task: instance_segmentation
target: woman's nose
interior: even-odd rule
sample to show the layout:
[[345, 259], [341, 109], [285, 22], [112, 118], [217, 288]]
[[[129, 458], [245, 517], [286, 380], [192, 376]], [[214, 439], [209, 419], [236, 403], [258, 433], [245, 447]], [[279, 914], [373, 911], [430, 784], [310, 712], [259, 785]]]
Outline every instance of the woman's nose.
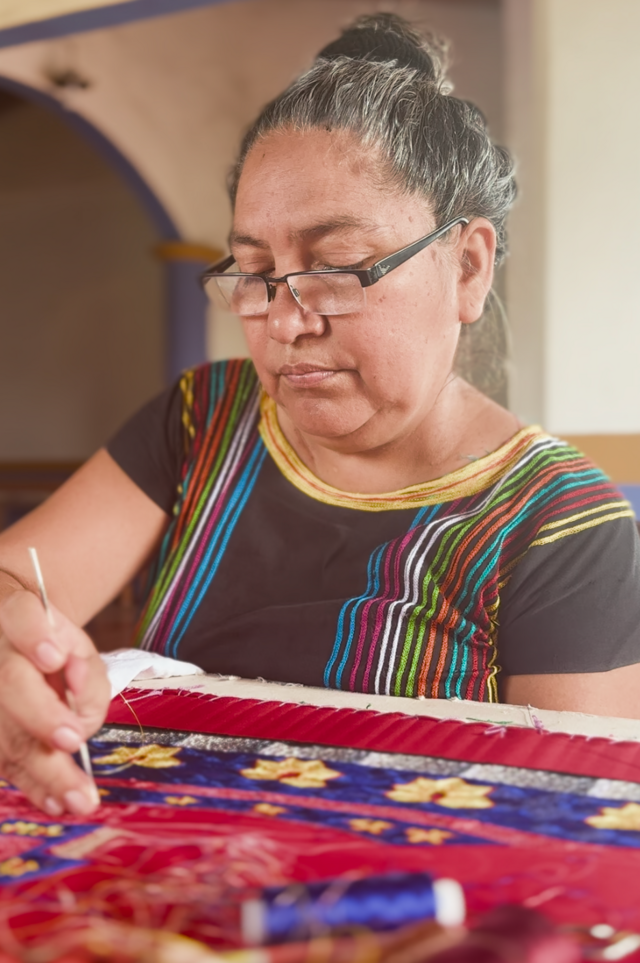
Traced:
[[326, 322], [323, 316], [306, 312], [298, 303], [286, 284], [277, 284], [275, 295], [269, 306], [267, 317], [267, 321], [269, 336], [282, 343], [292, 343], [299, 337], [305, 335], [322, 335], [326, 328]]

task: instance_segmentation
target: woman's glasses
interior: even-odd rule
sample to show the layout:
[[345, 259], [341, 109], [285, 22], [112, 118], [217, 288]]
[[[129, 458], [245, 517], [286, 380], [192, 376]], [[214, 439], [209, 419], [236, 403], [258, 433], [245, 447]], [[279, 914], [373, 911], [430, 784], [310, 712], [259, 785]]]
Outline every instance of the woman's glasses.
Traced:
[[469, 224], [468, 218], [459, 216], [435, 231], [377, 262], [369, 269], [335, 269], [320, 271], [294, 272], [278, 278], [266, 275], [229, 272], [228, 269], [235, 263], [233, 255], [214, 265], [201, 276], [201, 282], [208, 295], [225, 309], [244, 317], [266, 315], [270, 303], [275, 297], [276, 285], [286, 283], [294, 299], [305, 312], [328, 316], [347, 315], [361, 311], [365, 305], [365, 290], [438, 239], [458, 224]]

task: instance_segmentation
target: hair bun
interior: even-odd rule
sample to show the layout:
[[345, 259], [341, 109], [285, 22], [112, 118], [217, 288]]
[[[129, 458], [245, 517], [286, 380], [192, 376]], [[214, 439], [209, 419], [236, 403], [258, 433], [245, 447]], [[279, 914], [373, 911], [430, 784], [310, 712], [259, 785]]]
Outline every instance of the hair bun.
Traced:
[[341, 37], [324, 47], [318, 55], [317, 59], [333, 60], [344, 57], [360, 60], [387, 62], [395, 60], [402, 66], [414, 68], [426, 75], [427, 79], [435, 81], [440, 79], [440, 64], [436, 64], [422, 44], [421, 39], [407, 24], [392, 14], [380, 14], [359, 18], [355, 25], [344, 31]]

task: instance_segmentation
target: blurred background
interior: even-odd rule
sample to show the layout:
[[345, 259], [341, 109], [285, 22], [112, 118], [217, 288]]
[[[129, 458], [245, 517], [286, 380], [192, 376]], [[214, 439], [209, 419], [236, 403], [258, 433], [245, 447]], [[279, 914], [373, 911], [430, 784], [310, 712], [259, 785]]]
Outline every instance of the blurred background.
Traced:
[[200, 270], [225, 251], [230, 213], [223, 184], [242, 133], [261, 106], [312, 61], [314, 54], [359, 13], [390, 9], [449, 39], [455, 94], [478, 103], [494, 137], [517, 155], [521, 195], [510, 224], [511, 255], [497, 282], [510, 324], [508, 377], [497, 393], [518, 415], [578, 444], [618, 482], [640, 511], [640, 273], [638, 269], [640, 114], [638, 109], [640, 8], [638, 0], [115, 0], [0, 0], [0, 526], [7, 525], [59, 484], [73, 468], [103, 444], [125, 418], [189, 364], [246, 353], [238, 322], [209, 308], [195, 281]]

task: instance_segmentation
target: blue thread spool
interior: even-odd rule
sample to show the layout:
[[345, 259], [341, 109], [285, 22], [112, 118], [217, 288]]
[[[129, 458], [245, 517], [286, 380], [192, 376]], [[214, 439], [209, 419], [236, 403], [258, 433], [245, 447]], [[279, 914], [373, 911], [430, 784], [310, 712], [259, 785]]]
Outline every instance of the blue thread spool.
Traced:
[[404, 925], [432, 919], [444, 926], [461, 925], [465, 919], [466, 909], [463, 891], [459, 883], [450, 879], [433, 880], [427, 873], [398, 873], [355, 880], [346, 878], [282, 887], [270, 887], [263, 890], [259, 898], [243, 901], [241, 908], [241, 928], [244, 942], [253, 946], [309, 939], [337, 931], [371, 930], [378, 931], [392, 930]]

